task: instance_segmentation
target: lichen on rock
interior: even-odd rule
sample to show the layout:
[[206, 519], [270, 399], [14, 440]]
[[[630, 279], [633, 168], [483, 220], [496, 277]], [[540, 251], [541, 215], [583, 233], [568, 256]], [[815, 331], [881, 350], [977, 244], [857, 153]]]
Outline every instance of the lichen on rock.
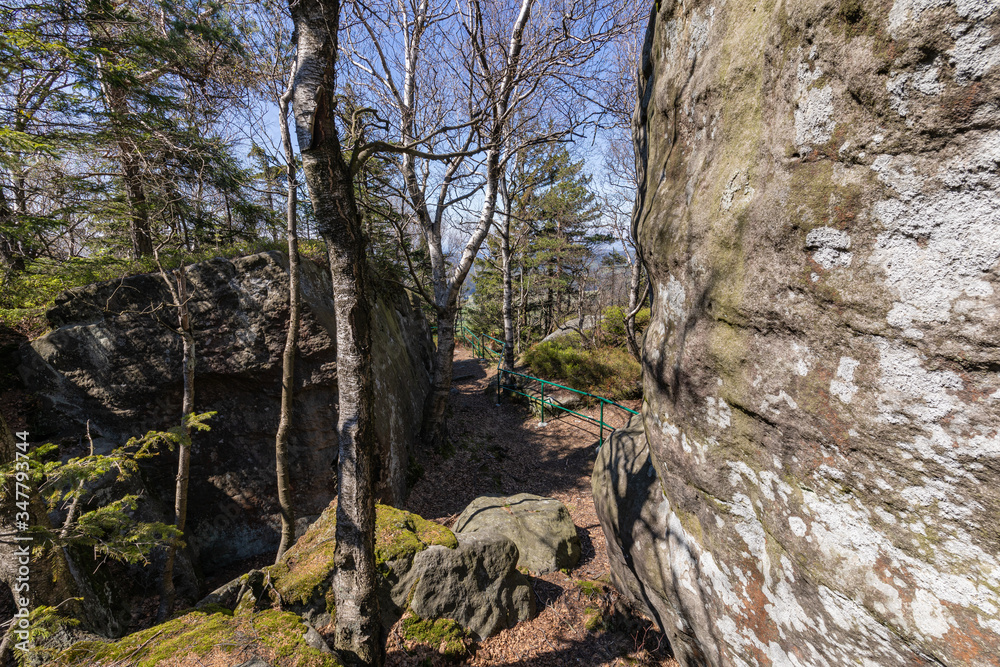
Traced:
[[619, 431], [597, 461], [594, 490], [619, 586], [631, 592], [672, 633], [675, 651], [685, 664], [904, 664], [995, 665], [1000, 636], [1000, 550], [995, 518], [1000, 512], [997, 475], [1000, 313], [1000, 105], [1000, 5], [990, 0], [781, 2], [661, 2], [652, 16], [644, 50], [635, 131], [640, 183], [635, 229], [654, 290], [651, 322], [644, 341], [644, 406], [640, 432]]

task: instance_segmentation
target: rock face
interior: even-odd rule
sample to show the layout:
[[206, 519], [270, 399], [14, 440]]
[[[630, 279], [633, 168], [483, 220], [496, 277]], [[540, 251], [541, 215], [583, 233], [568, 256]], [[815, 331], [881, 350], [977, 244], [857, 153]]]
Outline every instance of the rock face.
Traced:
[[623, 550], [616, 578], [635, 582], [690, 665], [997, 665], [1000, 642], [1000, 280], [1000, 4], [993, 0], [784, 2], [657, 2], [644, 50], [636, 131], [641, 183], [636, 231], [654, 288], [653, 317], [644, 341], [644, 433], [656, 478], [641, 509], [619, 495], [630, 483], [644, 488], [640, 444], [629, 455], [621, 439], [602, 456], [625, 468], [598, 469], [597, 491], [616, 497], [620, 513], [601, 516]]
[[580, 542], [575, 526], [565, 505], [556, 499], [523, 493], [508, 497], [486, 496], [476, 498], [463, 511], [455, 523], [455, 532], [461, 535], [496, 533], [507, 537], [516, 545], [519, 555], [517, 565], [536, 573], [545, 573], [575, 566], [579, 560], [581, 551]]
[[[612, 583], [635, 603], [646, 609], [661, 628], [674, 629], [672, 645], [676, 658], [684, 664], [703, 664], [705, 660], [693, 638], [675, 634], [691, 621], [682, 618], [683, 602], [672, 585], [670, 569], [663, 556], [671, 550], [682, 547], [670, 538], [669, 518], [658, 478], [647, 448], [641, 417], [635, 416], [625, 428], [617, 429], [599, 450], [592, 479], [593, 494], [596, 511], [606, 537]], [[699, 621], [705, 622], [703, 609]]]
[[[212, 557], [202, 563], [208, 569], [276, 548], [279, 524], [274, 466], [274, 438], [279, 416], [281, 361], [287, 323], [287, 257], [270, 252], [232, 260], [216, 259], [188, 267], [197, 357], [195, 387], [197, 412], [216, 410], [209, 432], [195, 435], [189, 503], [189, 544]], [[66, 292], [47, 315], [55, 330], [20, 349], [21, 372], [25, 385], [46, 403], [41, 426], [51, 429], [41, 437], [78, 440], [88, 419], [98, 448], [124, 443], [129, 437], [178, 423], [181, 398], [181, 342], [169, 327], [176, 327], [176, 313], [162, 303], [170, 299], [160, 275], [142, 275]], [[290, 444], [293, 489], [299, 517], [317, 517], [335, 495], [337, 396], [334, 304], [328, 273], [310, 260], [302, 261], [303, 322], [296, 371], [295, 421]], [[387, 501], [400, 501], [405, 493], [406, 471], [430, 384], [432, 362], [430, 332], [419, 312], [401, 295], [381, 288], [374, 305], [373, 356], [379, 401], [376, 429], [380, 445], [380, 496]], [[162, 455], [148, 476], [157, 497], [172, 498], [176, 455]]]

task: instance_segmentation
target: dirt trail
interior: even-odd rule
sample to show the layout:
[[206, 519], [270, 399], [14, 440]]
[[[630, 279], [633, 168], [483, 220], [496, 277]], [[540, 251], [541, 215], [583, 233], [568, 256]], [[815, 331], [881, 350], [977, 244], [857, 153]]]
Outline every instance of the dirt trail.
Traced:
[[[575, 569], [531, 578], [539, 611], [538, 617], [480, 643], [466, 663], [479, 666], [520, 665], [535, 667], [554, 665], [678, 665], [671, 657], [667, 640], [646, 620], [636, 615], [610, 586], [588, 597], [577, 582], [609, 579], [605, 540], [592, 503], [590, 480], [599, 438], [598, 427], [565, 413], [542, 426], [526, 405], [508, 402], [495, 405], [495, 366], [473, 358], [468, 349], [458, 348], [455, 359], [451, 417], [449, 422], [450, 450], [424, 455], [424, 474], [416, 484], [406, 504], [406, 509], [450, 526], [467, 504], [480, 495], [530, 493], [557, 498], [567, 506], [581, 537], [582, 557]], [[395, 630], [389, 641], [389, 665], [444, 664], [433, 652], [415, 650], [407, 654]], [[604, 422], [624, 426], [629, 414], [606, 408]], [[595, 614], [600, 609], [605, 627], [589, 632], [585, 625]], [[595, 407], [578, 411], [596, 415]], [[627, 404], [637, 410], [638, 400]]]

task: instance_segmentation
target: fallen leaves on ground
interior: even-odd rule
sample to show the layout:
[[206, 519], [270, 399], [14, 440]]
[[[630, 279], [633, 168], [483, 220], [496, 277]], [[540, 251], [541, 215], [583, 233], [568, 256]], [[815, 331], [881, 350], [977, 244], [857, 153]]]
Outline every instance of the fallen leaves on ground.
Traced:
[[[600, 434], [597, 426], [567, 414], [549, 418], [544, 428], [524, 403], [503, 398], [497, 406], [495, 366], [475, 359], [466, 349], [456, 350], [448, 445], [441, 451], [421, 454], [424, 473], [405, 504], [408, 510], [450, 526], [469, 502], [480, 495], [529, 493], [556, 498], [567, 506], [581, 539], [581, 560], [573, 570], [529, 577], [536, 596], [537, 617], [470, 646], [463, 663], [479, 667], [515, 665], [533, 667], [572, 665], [650, 665], [677, 667], [666, 638], [609, 584], [610, 578], [605, 539], [592, 501], [590, 479]], [[432, 648], [405, 646], [396, 627], [389, 639], [387, 666], [450, 664]], [[623, 427], [631, 415], [606, 406], [604, 422]], [[581, 588], [580, 581], [599, 581], [596, 587]], [[579, 411], [596, 416], [598, 410], [593, 406]], [[638, 410], [639, 401], [628, 401], [625, 406]]]

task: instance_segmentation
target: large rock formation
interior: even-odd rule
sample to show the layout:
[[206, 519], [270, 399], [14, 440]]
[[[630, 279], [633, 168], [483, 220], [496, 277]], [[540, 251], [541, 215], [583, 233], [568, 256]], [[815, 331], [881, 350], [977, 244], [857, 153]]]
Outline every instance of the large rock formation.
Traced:
[[[996, 0], [858, 0], [766, 2], [751, 0], [657, 2], [644, 50], [636, 131], [641, 183], [636, 230], [654, 287], [653, 318], [644, 342], [644, 433], [619, 435], [597, 465], [595, 489], [608, 498], [602, 516], [622, 553], [617, 578], [655, 611], [688, 665], [998, 665], [1000, 640], [1000, 175], [1000, 6]], [[647, 495], [644, 507], [633, 507], [627, 487]]]
[[[211, 431], [194, 435], [189, 508], [189, 543], [211, 557], [202, 561], [207, 569], [276, 549], [279, 522], [274, 464], [274, 438], [279, 416], [281, 361], [287, 323], [287, 258], [280, 253], [269, 252], [232, 260], [216, 259], [188, 267], [197, 357], [195, 386], [197, 411], [218, 411], [210, 421]], [[162, 278], [156, 274], [97, 284], [64, 293], [47, 315], [55, 330], [21, 349], [21, 372], [25, 385], [46, 403], [34, 437], [80, 439], [87, 419], [98, 447], [123, 444], [129, 437], [178, 424], [181, 399], [181, 341], [173, 331], [177, 318]], [[309, 260], [302, 261], [303, 322], [296, 371], [295, 419], [290, 442], [294, 496], [299, 516], [305, 519], [319, 515], [335, 495], [337, 399], [334, 304], [328, 272]], [[376, 427], [381, 449], [380, 496], [387, 502], [400, 501], [405, 492], [407, 467], [430, 384], [431, 342], [427, 324], [404, 295], [381, 289], [374, 304], [373, 357], [379, 400]], [[147, 476], [156, 497], [171, 499], [176, 455], [160, 455]]]

